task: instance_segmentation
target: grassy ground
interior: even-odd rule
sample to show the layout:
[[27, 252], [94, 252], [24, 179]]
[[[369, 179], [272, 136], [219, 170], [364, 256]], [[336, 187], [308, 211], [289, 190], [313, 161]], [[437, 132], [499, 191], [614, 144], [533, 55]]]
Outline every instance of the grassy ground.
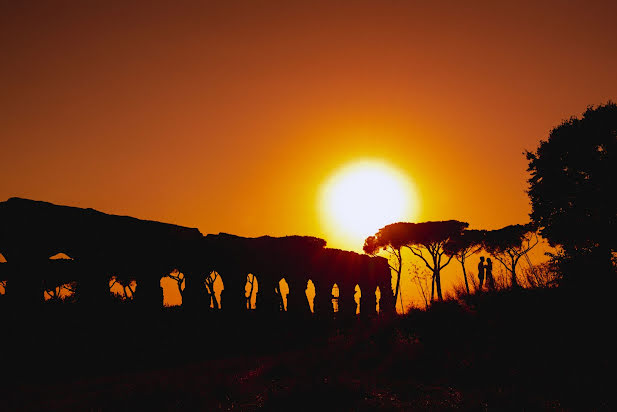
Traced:
[[581, 306], [574, 304], [570, 296], [555, 289], [475, 295], [467, 299], [436, 304], [428, 312], [418, 311], [392, 319], [333, 321], [293, 318], [282, 314], [274, 319], [252, 316], [230, 319], [219, 316], [194, 317], [175, 309], [148, 316], [119, 309], [97, 316], [68, 309], [50, 310], [7, 322], [2, 347], [3, 363], [0, 409], [11, 410], [398, 410], [436, 409], [495, 410], [547, 409], [570, 410], [615, 410], [613, 395], [615, 363], [614, 342], [611, 338], [616, 312], [605, 299]]

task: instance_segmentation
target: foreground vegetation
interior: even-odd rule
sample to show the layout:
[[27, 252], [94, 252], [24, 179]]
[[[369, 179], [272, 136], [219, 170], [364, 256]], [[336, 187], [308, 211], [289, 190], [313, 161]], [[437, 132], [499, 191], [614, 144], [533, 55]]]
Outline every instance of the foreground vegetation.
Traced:
[[615, 409], [612, 382], [605, 379], [617, 365], [610, 337], [615, 311], [607, 298], [591, 298], [563, 289], [507, 290], [472, 295], [461, 299], [434, 303], [427, 312], [418, 310], [390, 319], [298, 319], [281, 312], [279, 319], [260, 318], [251, 313], [233, 320], [219, 315], [192, 317], [178, 309], [167, 310], [154, 317], [128, 311], [126, 307], [97, 317], [62, 310], [27, 315], [4, 323], [1, 405], [8, 410], [39, 410], [62, 409], [89, 410], [163, 410], [194, 409], [210, 410], [295, 409], [385, 410], [462, 408], [467, 409]]

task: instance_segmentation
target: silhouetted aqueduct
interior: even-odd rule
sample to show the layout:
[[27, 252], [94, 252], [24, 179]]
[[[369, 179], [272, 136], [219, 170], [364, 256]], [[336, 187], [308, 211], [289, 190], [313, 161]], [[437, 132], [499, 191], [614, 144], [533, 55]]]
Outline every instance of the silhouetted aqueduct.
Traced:
[[[109, 280], [113, 276], [134, 279], [138, 286], [132, 303], [146, 309], [162, 308], [163, 294], [160, 279], [176, 269], [186, 275], [182, 306], [190, 309], [209, 310], [211, 300], [204, 281], [214, 270], [223, 278], [224, 288], [220, 298], [221, 310], [229, 313], [247, 310], [245, 286], [249, 272], [258, 278], [255, 309], [264, 312], [280, 311], [279, 279], [285, 278], [289, 288], [286, 311], [296, 313], [311, 313], [305, 292], [309, 279], [315, 286], [314, 314], [332, 314], [332, 290], [334, 283], [339, 287], [338, 310], [341, 315], [356, 313], [355, 286], [361, 289], [360, 313], [364, 315], [376, 314], [376, 288], [380, 289], [379, 313], [392, 313], [394, 309], [390, 270], [385, 259], [325, 247], [325, 241], [319, 238], [298, 236], [246, 238], [225, 234], [203, 236], [198, 229], [102, 213], [95, 210], [55, 205], [50, 203], [16, 198], [0, 203], [0, 252], [7, 262], [0, 264], [0, 280], [6, 281], [5, 298], [8, 307], [25, 309], [42, 303], [44, 287], [77, 282], [77, 302], [81, 305], [100, 307], [110, 300]], [[70, 256], [73, 260], [49, 260], [59, 252]]]

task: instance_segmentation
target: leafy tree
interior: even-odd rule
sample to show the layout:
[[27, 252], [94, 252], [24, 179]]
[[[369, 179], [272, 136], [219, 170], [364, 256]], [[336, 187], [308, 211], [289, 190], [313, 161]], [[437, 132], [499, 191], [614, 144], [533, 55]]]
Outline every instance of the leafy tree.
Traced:
[[602, 106], [587, 108], [581, 119], [573, 117], [552, 129], [547, 140], [542, 140], [536, 152], [526, 152], [530, 173], [528, 193], [532, 204], [531, 220], [538, 225], [541, 234], [550, 244], [561, 248], [561, 253], [554, 257], [554, 261], [561, 264], [566, 275], [581, 275], [587, 272], [609, 273], [614, 269], [611, 261], [612, 253], [617, 249], [617, 197], [614, 192], [617, 179], [617, 104], [610, 102]]
[[475, 230], [464, 230], [461, 236], [452, 238], [450, 242], [446, 245], [449, 254], [453, 256], [461, 263], [465, 286], [467, 294], [470, 294], [469, 284], [465, 265], [466, 259], [476, 253], [481, 249], [485, 231]]
[[[453, 257], [449, 244], [456, 241], [461, 237], [464, 230], [468, 227], [469, 223], [453, 220], [447, 221], [439, 221], [416, 223], [403, 223], [408, 234], [407, 243], [406, 245], [412, 253], [423, 261], [429, 270], [433, 272], [431, 291], [431, 301], [433, 301], [435, 289], [439, 300], [443, 300], [441, 284], [441, 270], [449, 264]], [[429, 256], [425, 257], [423, 251], [427, 251]], [[430, 256], [430, 261], [426, 259]]]
[[[400, 253], [401, 247], [407, 247], [415, 256], [419, 257], [432, 272], [431, 301], [434, 301], [435, 289], [439, 300], [443, 300], [440, 275], [442, 269], [449, 264], [453, 256], [449, 251], [448, 244], [461, 236], [463, 231], [468, 227], [468, 223], [454, 220], [447, 221], [425, 222], [419, 223], [399, 222], [385, 226], [375, 235], [375, 239], [367, 238], [365, 246], [369, 245], [365, 251], [370, 249], [371, 242], [380, 245], [385, 245]], [[397, 282], [397, 290], [400, 279], [400, 267]], [[428, 252], [428, 257], [424, 255], [423, 251]]]
[[510, 225], [503, 228], [486, 232], [483, 243], [486, 250], [505, 267], [506, 271], [510, 274], [511, 284], [513, 288], [519, 287], [517, 276], [516, 268], [521, 257], [525, 256], [530, 250], [538, 244], [538, 237], [533, 223], [524, 225]]

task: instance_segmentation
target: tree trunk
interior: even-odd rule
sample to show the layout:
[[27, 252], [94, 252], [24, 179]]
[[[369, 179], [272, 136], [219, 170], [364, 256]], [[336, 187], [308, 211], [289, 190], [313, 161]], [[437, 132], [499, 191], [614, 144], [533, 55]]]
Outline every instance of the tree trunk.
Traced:
[[433, 270], [433, 273], [431, 277], [432, 278], [431, 287], [431, 302], [435, 301], [434, 300], [435, 282], [435, 273]]
[[443, 301], [440, 278], [440, 272], [441, 271], [437, 270], [435, 272], [435, 280], [437, 291], [437, 293], [439, 301]]
[[520, 286], [518, 283], [517, 277], [516, 274], [516, 262], [513, 261], [512, 263], [511, 270], [511, 282], [512, 288], [519, 288]]
[[467, 277], [465, 265], [464, 261], [461, 262], [463, 272], [465, 285], [467, 294], [469, 295], [470, 293], [470, 291]]
[[[401, 272], [399, 271], [397, 271], [397, 279], [395, 287], [395, 296], [394, 294], [395, 302], [395, 306], [396, 308], [396, 303], [398, 299], [400, 291], [400, 286]], [[401, 303], [401, 307], [402, 307], [402, 301]], [[402, 309], [403, 312], [403, 308], [400, 309]]]

